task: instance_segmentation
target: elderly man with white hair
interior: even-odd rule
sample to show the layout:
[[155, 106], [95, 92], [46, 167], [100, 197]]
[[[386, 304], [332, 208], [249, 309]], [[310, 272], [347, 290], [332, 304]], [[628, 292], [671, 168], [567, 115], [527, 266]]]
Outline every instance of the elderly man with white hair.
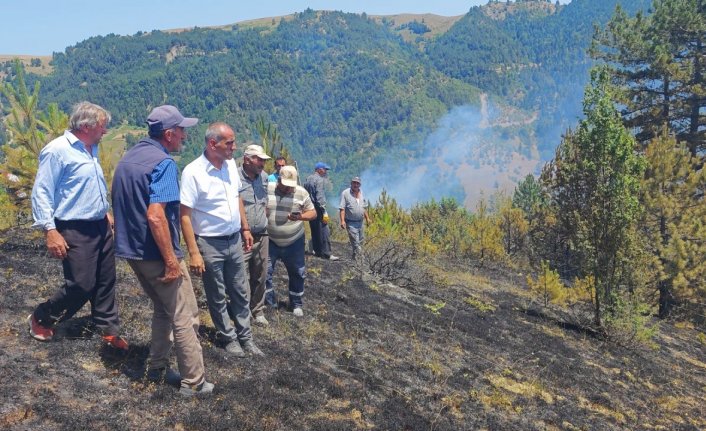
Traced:
[[70, 120], [69, 130], [46, 145], [40, 153], [38, 170], [32, 192], [32, 211], [35, 222], [33, 226], [44, 230], [47, 248], [51, 256], [62, 261], [64, 276], [63, 286], [48, 300], [39, 305], [29, 317], [29, 331], [32, 337], [41, 341], [53, 340], [55, 323], [71, 318], [86, 302], [90, 302], [92, 320], [101, 333], [104, 342], [116, 349], [128, 350], [128, 344], [119, 334], [118, 308], [115, 298], [115, 256], [113, 244], [113, 220], [109, 210], [107, 186], [98, 156], [98, 145], [111, 119], [110, 113], [100, 106], [87, 102], [81, 102], [74, 107]]

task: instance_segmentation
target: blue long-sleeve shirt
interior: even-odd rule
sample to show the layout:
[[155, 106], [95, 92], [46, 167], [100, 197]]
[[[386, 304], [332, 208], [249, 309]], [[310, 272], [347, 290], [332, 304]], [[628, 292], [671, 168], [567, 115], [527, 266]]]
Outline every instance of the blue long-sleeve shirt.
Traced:
[[55, 228], [54, 218], [66, 221], [73, 220], [99, 220], [105, 217], [109, 209], [107, 186], [102, 169], [99, 162], [97, 145], [93, 145], [89, 154], [84, 145], [71, 131], [66, 131], [63, 136], [58, 137], [47, 144], [42, 150], [39, 157], [39, 165], [32, 192], [32, 211], [35, 222], [33, 226], [47, 230]]

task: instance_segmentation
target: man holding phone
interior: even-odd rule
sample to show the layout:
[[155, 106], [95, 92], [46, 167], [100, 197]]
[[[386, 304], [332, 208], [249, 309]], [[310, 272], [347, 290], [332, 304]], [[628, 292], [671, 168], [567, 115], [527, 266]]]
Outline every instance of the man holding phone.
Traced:
[[276, 296], [272, 283], [274, 268], [278, 260], [282, 260], [287, 270], [289, 281], [289, 305], [295, 316], [299, 317], [303, 316], [302, 301], [304, 290], [304, 280], [306, 275], [305, 260], [305, 238], [303, 221], [310, 221], [316, 219], [317, 213], [308, 192], [302, 187], [297, 184], [298, 173], [293, 166], [283, 166], [280, 171], [280, 176], [277, 182], [268, 184], [268, 213], [269, 255], [270, 259], [267, 282], [266, 302], [271, 305], [277, 304]]

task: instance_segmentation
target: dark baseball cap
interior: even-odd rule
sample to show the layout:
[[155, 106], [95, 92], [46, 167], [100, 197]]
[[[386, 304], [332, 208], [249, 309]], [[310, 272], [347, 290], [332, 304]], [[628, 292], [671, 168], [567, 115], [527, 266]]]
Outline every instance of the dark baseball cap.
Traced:
[[321, 162], [317, 162], [315, 166], [315, 169], [322, 169], [329, 170], [331, 169], [330, 166], [325, 163]]
[[151, 130], [168, 130], [174, 127], [190, 127], [194, 126], [198, 123], [198, 119], [185, 117], [181, 114], [177, 108], [171, 105], [162, 105], [153, 109], [149, 115], [146, 122]]

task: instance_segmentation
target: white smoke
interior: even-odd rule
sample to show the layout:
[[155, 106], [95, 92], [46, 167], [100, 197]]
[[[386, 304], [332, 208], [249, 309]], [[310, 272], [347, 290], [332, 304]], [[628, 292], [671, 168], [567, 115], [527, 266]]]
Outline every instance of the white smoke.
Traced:
[[392, 157], [378, 165], [367, 169], [361, 176], [366, 197], [373, 204], [384, 190], [406, 209], [418, 203], [434, 199], [438, 201], [443, 197], [453, 197], [469, 209], [473, 209], [481, 196], [489, 197], [500, 191], [511, 193], [516, 183], [529, 173], [535, 172], [540, 163], [529, 125], [535, 120], [533, 116], [508, 108], [503, 111], [494, 109], [483, 96], [481, 107], [467, 106], [456, 107], [439, 120], [437, 129], [424, 139], [422, 156], [413, 160], [400, 161]]

